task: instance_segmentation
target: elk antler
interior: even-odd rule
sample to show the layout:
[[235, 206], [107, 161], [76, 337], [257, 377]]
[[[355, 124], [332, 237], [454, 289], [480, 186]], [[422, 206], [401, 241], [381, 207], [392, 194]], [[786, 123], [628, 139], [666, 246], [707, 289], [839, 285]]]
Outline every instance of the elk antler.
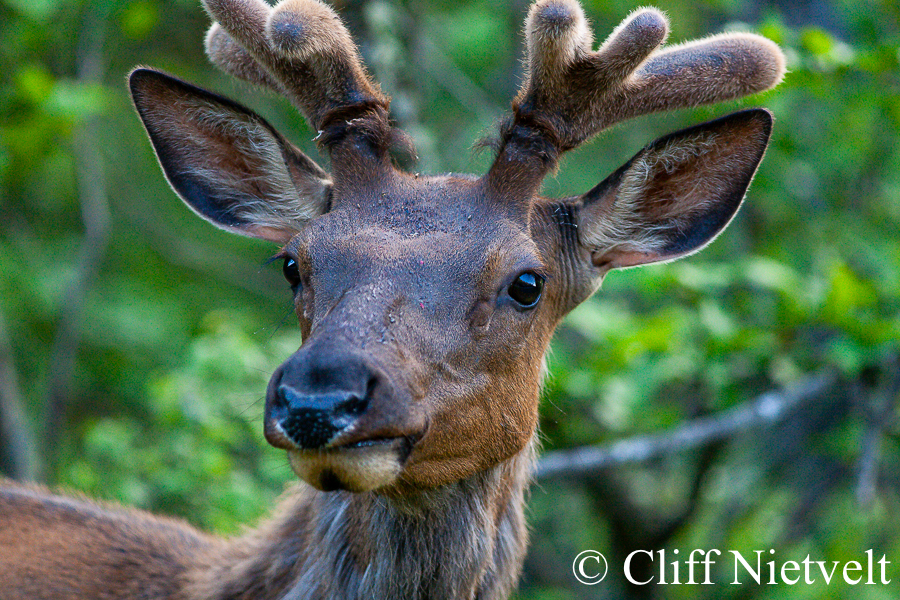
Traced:
[[305, 116], [314, 128], [321, 131], [336, 123], [344, 124], [368, 113], [379, 113], [379, 120], [386, 128], [389, 101], [367, 75], [351, 36], [333, 10], [318, 0], [282, 0], [274, 9], [261, 0], [204, 0], [205, 6], [215, 22], [206, 37], [207, 52], [212, 62], [227, 72], [255, 84], [272, 88], [288, 97]]
[[559, 154], [573, 148], [614, 123], [644, 114], [729, 100], [775, 87], [785, 72], [784, 58], [779, 48], [769, 40], [753, 34], [723, 34], [662, 49], [669, 27], [663, 13], [651, 8], [638, 9], [623, 21], [596, 52], [592, 50], [593, 37], [581, 7], [576, 0], [539, 0], [533, 4], [526, 19], [527, 77], [513, 104], [514, 115], [503, 129], [498, 157], [487, 178], [495, 188], [522, 197], [529, 197], [554, 163]]

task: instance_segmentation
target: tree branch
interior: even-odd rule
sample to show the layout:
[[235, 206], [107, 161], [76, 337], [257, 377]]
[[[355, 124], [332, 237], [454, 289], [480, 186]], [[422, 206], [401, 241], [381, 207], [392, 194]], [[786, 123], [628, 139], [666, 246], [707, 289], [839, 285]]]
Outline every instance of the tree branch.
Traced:
[[866, 429], [860, 443], [860, 450], [856, 466], [857, 480], [855, 493], [857, 501], [863, 508], [869, 508], [875, 500], [881, 455], [881, 445], [886, 429], [890, 426], [900, 394], [900, 361], [896, 356], [886, 365], [879, 388], [865, 398], [860, 395], [859, 401], [866, 424]]
[[[97, 141], [98, 117], [90, 117], [74, 132], [73, 147], [76, 159], [78, 192], [85, 231], [75, 272], [65, 292], [59, 321], [50, 353], [50, 378], [44, 416], [43, 440], [51, 477], [55, 468], [60, 426], [64, 421], [67, 408], [71, 401], [75, 365], [82, 332], [85, 299], [96, 279], [108, 245], [110, 230], [110, 220], [104, 166]], [[77, 63], [77, 79], [85, 83], [97, 83], [102, 81], [105, 69], [103, 57], [106, 18], [111, 4], [105, 2], [99, 10], [88, 6], [80, 36]]]
[[537, 479], [587, 475], [604, 468], [623, 464], [640, 462], [702, 446], [762, 427], [774, 425], [786, 418], [797, 407], [821, 396], [837, 382], [837, 377], [834, 373], [826, 372], [808, 378], [781, 392], [769, 392], [755, 399], [712, 416], [699, 418], [660, 433], [634, 436], [603, 446], [593, 446], [549, 452], [539, 461], [535, 475]]
[[14, 479], [22, 481], [35, 481], [40, 477], [33, 432], [25, 414], [11, 345], [3, 316], [0, 313], [0, 472]]

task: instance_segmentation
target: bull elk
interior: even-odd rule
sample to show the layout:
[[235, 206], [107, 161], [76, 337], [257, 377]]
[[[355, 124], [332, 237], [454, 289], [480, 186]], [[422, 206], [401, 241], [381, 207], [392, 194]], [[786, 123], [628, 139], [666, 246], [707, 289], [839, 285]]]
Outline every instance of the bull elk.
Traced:
[[152, 69], [138, 68], [128, 78], [134, 103], [171, 187], [194, 212], [222, 229], [278, 244], [302, 333], [302, 346], [275, 371], [266, 392], [264, 431], [269, 443], [284, 450], [301, 483], [286, 494], [272, 517], [255, 530], [226, 541], [199, 532], [184, 523], [7, 482], [0, 491], [0, 598], [41, 599], [482, 599], [506, 598], [514, 591], [528, 542], [522, 507], [534, 459], [543, 361], [553, 331], [563, 316], [593, 293], [610, 270], [681, 258], [703, 248], [725, 228], [737, 211], [767, 147], [773, 118], [765, 109], [746, 110], [660, 138], [585, 194], [551, 200], [539, 194], [542, 181], [562, 155], [613, 124], [637, 115], [729, 100], [771, 88], [783, 78], [784, 58], [775, 44], [752, 34], [726, 34], [664, 47], [669, 25], [660, 11], [647, 8], [634, 11], [596, 51], [587, 20], [576, 0], [537, 0], [525, 22], [527, 67], [523, 85], [497, 135], [495, 160], [485, 175], [414, 176], [395, 167], [391, 151], [409, 140], [391, 126], [388, 97], [369, 78], [347, 29], [333, 10], [317, 0], [284, 0], [274, 8], [259, 0], [203, 0], [214, 22], [205, 41], [209, 58], [228, 73], [286, 95], [318, 132], [317, 145], [331, 158], [329, 174], [252, 112], [229, 100]]

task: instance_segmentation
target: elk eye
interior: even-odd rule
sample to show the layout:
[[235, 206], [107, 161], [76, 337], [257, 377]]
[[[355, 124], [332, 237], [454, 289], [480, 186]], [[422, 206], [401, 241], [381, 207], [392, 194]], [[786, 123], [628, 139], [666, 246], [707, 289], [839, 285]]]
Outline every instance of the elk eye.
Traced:
[[540, 275], [531, 271], [522, 272], [509, 286], [508, 291], [509, 296], [523, 308], [531, 308], [535, 306], [540, 299], [544, 283], [544, 278]]
[[283, 273], [285, 278], [293, 290], [297, 290], [301, 282], [301, 278], [298, 266], [295, 260], [289, 257], [285, 257], [283, 265]]

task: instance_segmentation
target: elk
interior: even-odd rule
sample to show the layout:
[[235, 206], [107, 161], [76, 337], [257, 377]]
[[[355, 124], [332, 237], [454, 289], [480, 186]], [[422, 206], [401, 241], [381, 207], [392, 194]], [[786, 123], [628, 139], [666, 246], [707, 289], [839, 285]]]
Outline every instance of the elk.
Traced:
[[768, 144], [773, 119], [767, 110], [750, 108], [651, 142], [592, 190], [556, 200], [539, 195], [542, 182], [564, 154], [617, 122], [642, 114], [730, 100], [771, 88], [784, 77], [784, 58], [774, 43], [753, 34], [726, 34], [666, 47], [668, 24], [661, 12], [647, 7], [631, 13], [595, 51], [590, 27], [577, 0], [537, 0], [526, 15], [526, 74], [509, 116], [499, 127], [495, 160], [486, 174], [421, 176], [400, 171], [391, 154], [409, 140], [391, 125], [388, 98], [368, 76], [350, 35], [333, 9], [316, 0], [284, 0], [274, 8], [259, 0], [203, 0], [214, 22], [205, 40], [210, 60], [228, 73], [286, 95], [318, 133], [317, 144], [330, 159], [329, 174], [246, 107], [155, 70], [139, 67], [128, 76], [131, 95], [166, 177], [177, 195], [198, 215], [220, 228], [277, 244], [299, 320], [303, 343], [273, 374], [265, 394], [264, 435], [273, 446], [284, 449], [299, 480], [261, 527], [226, 541], [206, 535], [181, 522], [8, 482], [0, 491], [0, 597], [39, 599], [471, 599], [506, 599], [515, 588], [528, 542], [523, 509], [534, 458], [543, 361], [553, 331], [567, 312], [594, 293], [608, 271], [680, 258], [703, 248], [724, 229], [738, 210]]

